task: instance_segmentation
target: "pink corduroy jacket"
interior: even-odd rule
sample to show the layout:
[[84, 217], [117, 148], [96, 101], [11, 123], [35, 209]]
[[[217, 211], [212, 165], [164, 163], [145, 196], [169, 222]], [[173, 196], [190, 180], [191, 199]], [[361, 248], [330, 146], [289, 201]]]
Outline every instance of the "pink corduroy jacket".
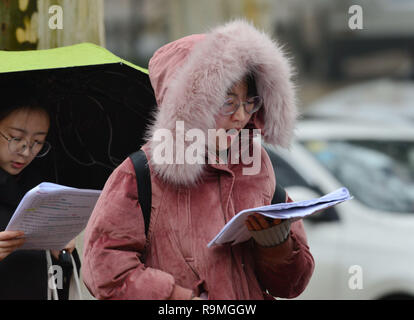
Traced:
[[[197, 295], [204, 291], [210, 299], [262, 299], [271, 296], [289, 298], [296, 297], [305, 289], [313, 272], [314, 262], [308, 246], [302, 221], [294, 222], [287, 240], [280, 245], [268, 248], [261, 247], [252, 240], [232, 246], [227, 244], [208, 248], [207, 245], [212, 239], [233, 216], [243, 209], [270, 204], [276, 185], [273, 167], [264, 148], [256, 156], [260, 169], [256, 175], [243, 174], [244, 163], [226, 164], [174, 163], [160, 164], [154, 151], [160, 142], [152, 139], [157, 129], [169, 129], [175, 138], [176, 121], [184, 121], [185, 131], [196, 128], [205, 132], [210, 128], [215, 128], [215, 118], [229, 88], [249, 71], [254, 73], [258, 92], [264, 100], [264, 107], [252, 117], [248, 125], [261, 130], [264, 141], [273, 145], [288, 146], [293, 133], [296, 112], [290, 65], [280, 49], [270, 38], [244, 21], [234, 21], [202, 35], [189, 36], [166, 45], [155, 53], [149, 64], [149, 72], [159, 108], [147, 136], [148, 140], [143, 148], [149, 160], [152, 188], [152, 205], [148, 239], [145, 235], [142, 212], [139, 204], [135, 172], [131, 162], [128, 158], [114, 171], [106, 183], [85, 230], [83, 264], [82, 270], [84, 282], [94, 296], [100, 299], [190, 299], [193, 292]], [[195, 143], [184, 140], [174, 139], [176, 149]]]

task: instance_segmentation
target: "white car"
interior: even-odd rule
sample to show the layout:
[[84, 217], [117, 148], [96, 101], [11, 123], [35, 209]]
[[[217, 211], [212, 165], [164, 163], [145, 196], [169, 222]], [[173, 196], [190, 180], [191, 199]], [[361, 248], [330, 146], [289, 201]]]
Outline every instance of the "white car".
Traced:
[[303, 113], [304, 118], [315, 118], [331, 120], [340, 119], [345, 119], [359, 121], [363, 120], [367, 121], [388, 123], [392, 122], [399, 123], [412, 124], [414, 120], [414, 82], [410, 81], [400, 81], [383, 78], [350, 85], [326, 95], [306, 107]]
[[275, 167], [277, 181], [284, 186], [291, 197], [296, 201], [319, 197], [343, 186], [347, 187], [354, 198], [320, 213], [304, 219], [309, 245], [315, 260], [315, 270], [307, 289], [297, 298], [302, 299], [375, 299], [414, 298], [414, 128], [407, 126], [390, 126], [352, 122], [303, 121], [298, 125], [297, 139], [290, 151], [281, 150], [269, 151]]

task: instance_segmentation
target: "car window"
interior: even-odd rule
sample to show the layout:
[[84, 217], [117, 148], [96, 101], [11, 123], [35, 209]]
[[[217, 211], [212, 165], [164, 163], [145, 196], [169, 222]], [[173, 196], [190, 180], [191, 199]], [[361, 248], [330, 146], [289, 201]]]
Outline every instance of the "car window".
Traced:
[[414, 142], [392, 141], [308, 141], [302, 143], [315, 157], [323, 165], [345, 186], [349, 189], [352, 195], [366, 205], [379, 210], [398, 212], [414, 213]]
[[272, 163], [275, 173], [277, 183], [281, 184], [284, 187], [297, 186], [301, 186], [305, 187], [312, 188], [307, 182], [294, 168], [275, 152], [267, 148], [266, 149], [267, 151]]

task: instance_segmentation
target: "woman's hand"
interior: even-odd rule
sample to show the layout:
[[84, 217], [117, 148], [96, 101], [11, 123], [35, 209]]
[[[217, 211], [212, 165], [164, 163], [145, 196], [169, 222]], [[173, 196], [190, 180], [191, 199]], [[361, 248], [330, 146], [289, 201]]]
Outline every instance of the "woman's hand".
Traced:
[[[76, 246], [76, 239], [77, 238], [73, 239], [65, 246], [64, 250], [69, 251], [67, 252], [72, 253], [74, 250]], [[58, 260], [59, 258], [60, 251], [56, 250], [51, 250], [52, 255]]]
[[26, 239], [22, 238], [25, 234], [21, 231], [3, 231], [1, 232], [0, 233], [0, 262], [4, 259], [11, 253], [17, 249], [22, 246]]
[[281, 219], [274, 219], [266, 217], [257, 213], [254, 213], [247, 218], [245, 222], [247, 227], [249, 231], [258, 231], [266, 229], [272, 227], [281, 223]]

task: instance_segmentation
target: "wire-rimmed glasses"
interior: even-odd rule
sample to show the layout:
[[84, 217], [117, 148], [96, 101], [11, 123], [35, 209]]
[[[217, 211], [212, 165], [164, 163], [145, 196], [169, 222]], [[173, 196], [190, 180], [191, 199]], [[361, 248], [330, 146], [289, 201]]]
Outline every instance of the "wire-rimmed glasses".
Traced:
[[221, 115], [231, 115], [235, 113], [239, 108], [242, 103], [244, 109], [247, 113], [251, 115], [252, 114], [259, 110], [262, 106], [263, 102], [262, 98], [259, 96], [249, 97], [245, 102], [241, 102], [235, 97], [231, 97], [227, 98], [220, 110]]
[[30, 153], [34, 156], [38, 158], [40, 158], [46, 155], [50, 150], [51, 146], [49, 142], [45, 141], [41, 142], [42, 141], [34, 141], [30, 146], [30, 144], [26, 139], [20, 138], [9, 138], [2, 133], [0, 131], [0, 135], [8, 141], [8, 148], [11, 153], [19, 154], [23, 153], [26, 149], [27, 148], [29, 148]]

